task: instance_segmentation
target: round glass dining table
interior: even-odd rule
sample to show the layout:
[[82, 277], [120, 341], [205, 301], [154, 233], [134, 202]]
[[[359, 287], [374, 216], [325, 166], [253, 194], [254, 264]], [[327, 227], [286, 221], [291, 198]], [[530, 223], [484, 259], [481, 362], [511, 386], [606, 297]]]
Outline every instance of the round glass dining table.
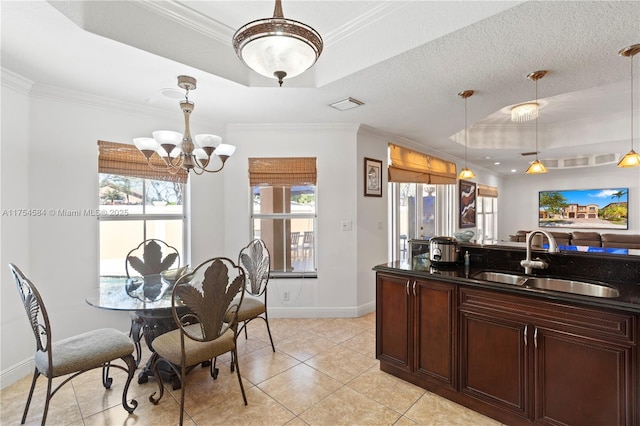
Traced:
[[[106, 276], [100, 278], [99, 288], [96, 292], [85, 299], [88, 304], [97, 308], [118, 311], [126, 311], [130, 313], [132, 318], [131, 337], [138, 348], [143, 335], [147, 347], [151, 350], [152, 355], [138, 376], [138, 384], [146, 383], [152, 374], [151, 366], [157, 356], [152, 346], [152, 342], [157, 336], [177, 328], [171, 308], [172, 285], [163, 279], [160, 274], [134, 278]], [[177, 383], [172, 379], [175, 389]]]

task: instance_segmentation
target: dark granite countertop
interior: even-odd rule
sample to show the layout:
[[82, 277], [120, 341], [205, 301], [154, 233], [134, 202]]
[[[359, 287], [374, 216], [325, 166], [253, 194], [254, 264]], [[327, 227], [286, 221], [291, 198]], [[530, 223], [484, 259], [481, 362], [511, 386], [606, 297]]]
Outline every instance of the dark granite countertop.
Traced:
[[461, 253], [469, 250], [471, 257], [470, 266], [465, 266], [461, 263], [450, 265], [432, 265], [428, 258], [428, 254], [420, 254], [412, 257], [408, 262], [396, 261], [375, 266], [373, 270], [381, 272], [397, 273], [418, 278], [435, 279], [471, 287], [491, 289], [516, 294], [545, 299], [621, 310], [640, 313], [640, 258], [633, 256], [623, 256], [611, 258], [566, 252], [555, 254], [549, 254], [544, 250], [535, 250], [535, 257], [540, 257], [548, 261], [550, 265], [547, 270], [534, 270], [533, 276], [562, 278], [603, 284], [618, 290], [619, 296], [614, 298], [596, 297], [479, 280], [472, 278], [475, 274], [484, 271], [515, 273], [524, 276], [524, 270], [518, 263], [525, 257], [524, 249], [505, 247], [496, 248], [462, 244]]

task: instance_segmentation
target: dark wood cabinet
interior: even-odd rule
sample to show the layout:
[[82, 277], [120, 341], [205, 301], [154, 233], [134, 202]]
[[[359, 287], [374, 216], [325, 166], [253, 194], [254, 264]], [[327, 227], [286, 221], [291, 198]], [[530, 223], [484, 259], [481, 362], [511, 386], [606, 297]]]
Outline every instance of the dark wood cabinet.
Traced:
[[377, 280], [377, 305], [380, 310], [377, 315], [377, 358], [397, 368], [408, 372], [427, 381], [437, 382], [442, 385], [453, 387], [455, 382], [455, 367], [454, 363], [455, 341], [456, 307], [455, 287], [451, 284], [434, 281], [422, 280], [379, 274]]
[[460, 392], [512, 412], [518, 415], [528, 417], [530, 413], [529, 400], [530, 358], [528, 351], [528, 325], [516, 319], [477, 309], [461, 310], [460, 345], [459, 359], [460, 367]]
[[461, 339], [460, 364], [460, 391], [473, 397], [543, 424], [590, 425], [634, 425], [633, 413], [636, 408], [634, 393], [633, 359], [635, 352], [634, 315], [506, 295], [498, 292], [460, 288]]
[[553, 425], [640, 425], [640, 352], [637, 346], [640, 315], [621, 311], [517, 295], [494, 290], [435, 280], [377, 272], [377, 356], [380, 361], [381, 369], [510, 425], [535, 423]]

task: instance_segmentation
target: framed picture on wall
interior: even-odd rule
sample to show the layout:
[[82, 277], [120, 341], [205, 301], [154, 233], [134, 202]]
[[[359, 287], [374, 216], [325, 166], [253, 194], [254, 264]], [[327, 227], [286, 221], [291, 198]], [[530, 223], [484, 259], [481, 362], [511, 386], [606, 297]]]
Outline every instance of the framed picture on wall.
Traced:
[[476, 184], [473, 182], [461, 180], [459, 182], [459, 206], [460, 210], [459, 219], [459, 228], [469, 228], [476, 227]]
[[367, 196], [382, 197], [382, 161], [369, 158], [364, 158], [364, 195]]

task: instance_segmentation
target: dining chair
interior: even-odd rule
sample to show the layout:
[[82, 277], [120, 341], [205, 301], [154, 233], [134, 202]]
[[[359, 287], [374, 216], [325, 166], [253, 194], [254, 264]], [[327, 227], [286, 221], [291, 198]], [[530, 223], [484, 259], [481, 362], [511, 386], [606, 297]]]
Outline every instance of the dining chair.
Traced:
[[[164, 241], [159, 239], [146, 239], [129, 251], [125, 259], [125, 270], [127, 278], [139, 276], [144, 280], [156, 280], [158, 287], [160, 284], [160, 273], [171, 268], [180, 268], [180, 256], [178, 250]], [[136, 366], [139, 366], [142, 355], [141, 343], [143, 330], [143, 320], [137, 315], [131, 312], [131, 325], [129, 334], [132, 338], [134, 342], [136, 353]]]
[[[34, 357], [35, 369], [21, 423], [25, 423], [37, 380], [41, 374], [47, 378], [47, 388], [41, 425], [45, 425], [50, 402], [52, 398], [61, 387], [80, 374], [98, 368], [102, 368], [102, 381], [105, 389], [110, 389], [113, 380], [109, 375], [110, 367], [117, 368], [126, 372], [127, 377], [122, 396], [122, 404], [127, 413], [133, 413], [138, 404], [134, 398], [127, 403], [127, 393], [136, 369], [135, 361], [133, 355], [134, 345], [126, 334], [113, 328], [103, 328], [87, 332], [54, 342], [52, 340], [52, 330], [47, 311], [40, 294], [34, 285], [15, 264], [8, 264], [10, 268], [36, 340], [36, 351]], [[53, 378], [68, 376], [53, 389]], [[112, 362], [119, 359], [125, 362], [126, 367]]]
[[275, 349], [269, 325], [267, 310], [267, 285], [269, 280], [270, 268], [270, 254], [263, 240], [259, 239], [255, 239], [240, 251], [238, 263], [240, 267], [244, 270], [246, 278], [246, 294], [243, 302], [238, 312], [238, 323], [242, 323], [239, 332], [243, 330], [247, 339], [247, 324], [254, 319], [260, 318], [265, 321], [273, 352], [275, 352]]
[[154, 374], [158, 379], [159, 395], [155, 398], [156, 392], [150, 395], [149, 400], [154, 404], [158, 404], [164, 393], [163, 381], [158, 369], [160, 363], [165, 363], [178, 377], [181, 383], [180, 416], [180, 424], [183, 424], [185, 396], [188, 370], [203, 362], [210, 361], [210, 373], [213, 378], [217, 378], [216, 360], [218, 356], [230, 352], [232, 356], [232, 367], [236, 372], [245, 406], [247, 401], [239, 369], [236, 345], [238, 309], [242, 306], [245, 290], [245, 272], [228, 258], [216, 257], [203, 262], [190, 275], [179, 278], [172, 291], [172, 312], [178, 328], [156, 337], [152, 343], [156, 356], [152, 366]]
[[303, 235], [303, 242], [302, 246], [303, 252], [303, 257], [305, 257], [312, 256], [314, 244], [314, 235], [313, 231], [305, 231]]
[[291, 232], [290, 235], [290, 246], [292, 257], [292, 259], [297, 259], [300, 246], [299, 244], [300, 236], [301, 232]]

